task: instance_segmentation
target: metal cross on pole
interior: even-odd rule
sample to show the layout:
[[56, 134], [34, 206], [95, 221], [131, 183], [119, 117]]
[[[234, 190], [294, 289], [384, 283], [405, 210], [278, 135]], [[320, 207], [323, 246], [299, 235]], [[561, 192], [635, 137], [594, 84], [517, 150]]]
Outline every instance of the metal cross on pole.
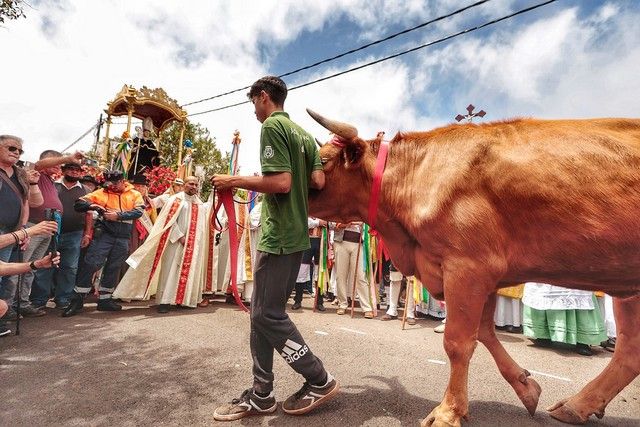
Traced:
[[483, 110], [478, 111], [480, 112], [473, 112], [475, 106], [471, 104], [467, 107], [468, 114], [464, 115], [458, 114], [455, 118], [455, 120], [459, 122], [463, 120], [464, 119], [466, 119], [468, 123], [472, 122], [473, 118], [478, 117], [483, 118], [486, 114], [487, 113]]

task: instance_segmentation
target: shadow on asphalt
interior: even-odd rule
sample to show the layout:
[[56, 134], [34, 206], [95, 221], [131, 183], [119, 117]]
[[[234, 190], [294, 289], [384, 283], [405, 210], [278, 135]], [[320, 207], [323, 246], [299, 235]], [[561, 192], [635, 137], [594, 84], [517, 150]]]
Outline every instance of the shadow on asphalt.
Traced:
[[[391, 425], [416, 426], [440, 403], [419, 397], [409, 392], [399, 381], [397, 377], [366, 376], [366, 378], [378, 381], [382, 387], [361, 386], [354, 384], [343, 384], [339, 395], [324, 406], [302, 417], [290, 416], [278, 409], [275, 416], [270, 416], [266, 424], [272, 426], [330, 426], [334, 425], [353, 426], [380, 426]], [[463, 422], [463, 426], [515, 426], [525, 424], [531, 426], [568, 426], [551, 418], [543, 408], [538, 410], [535, 417], [530, 417], [525, 408], [501, 402], [489, 401], [470, 401], [470, 417], [467, 422]], [[592, 420], [585, 425], [604, 426], [636, 427], [637, 423], [632, 420], [607, 416], [601, 421]], [[249, 417], [238, 421], [240, 425], [252, 426], [265, 425], [265, 420], [258, 417]]]
[[[215, 312], [219, 310], [237, 310], [236, 306], [217, 303], [204, 309], [192, 310], [173, 310], [168, 314], [161, 314], [143, 304], [132, 303], [121, 313], [99, 313], [89, 306], [81, 316], [63, 319], [56, 310], [43, 317], [24, 321], [21, 337], [4, 337], [0, 343], [0, 383], [3, 387], [0, 402], [0, 424], [15, 426], [100, 426], [211, 425], [214, 408], [221, 402], [220, 390], [229, 390], [229, 384], [240, 384], [247, 380], [247, 371], [229, 369], [221, 371], [219, 362], [231, 352], [223, 342], [199, 342], [186, 328], [206, 328], [195, 322], [182, 322], [171, 333], [180, 337], [180, 344], [164, 342], [142, 329], [133, 334], [114, 327], [122, 317], [133, 317], [137, 320], [151, 320], [166, 316], [181, 316]], [[405, 387], [397, 377], [365, 376], [361, 382], [351, 380], [342, 383], [339, 396], [317, 410], [303, 417], [285, 415], [281, 410], [268, 417], [247, 418], [229, 425], [314, 426], [358, 426], [417, 425], [439, 402], [417, 396]], [[523, 407], [502, 402], [470, 400], [470, 421], [464, 426], [565, 426], [551, 419], [541, 407], [534, 418], [530, 418]], [[607, 415], [602, 421], [593, 420], [586, 425], [636, 427], [637, 421]], [[162, 327], [162, 323], [149, 324], [148, 328]]]

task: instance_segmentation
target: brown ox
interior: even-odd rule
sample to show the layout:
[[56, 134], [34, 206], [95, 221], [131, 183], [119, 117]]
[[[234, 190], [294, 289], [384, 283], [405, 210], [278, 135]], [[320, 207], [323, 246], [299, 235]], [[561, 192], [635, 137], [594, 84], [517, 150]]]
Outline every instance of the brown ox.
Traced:
[[[453, 125], [426, 132], [398, 133], [391, 141], [376, 221], [394, 264], [406, 275], [416, 275], [433, 295], [447, 302], [447, 324], [443, 342], [451, 364], [451, 375], [443, 400], [421, 424], [458, 427], [468, 411], [468, 365], [478, 340], [489, 349], [501, 373], [532, 415], [536, 410], [541, 387], [508, 355], [494, 333], [493, 319], [497, 289], [526, 281], [536, 281], [580, 289], [603, 290], [613, 296], [618, 335], [616, 350], [606, 369], [576, 395], [549, 408], [553, 417], [569, 423], [584, 423], [593, 414], [602, 417], [607, 404], [640, 373], [640, 351], [640, 120], [614, 119], [552, 121], [516, 120], [478, 125]], [[344, 139], [344, 147], [326, 143], [320, 150], [326, 176], [326, 189], [310, 194], [310, 215], [341, 222], [366, 220], [374, 165], [380, 141], [359, 139], [355, 127], [328, 119], [308, 110], [317, 122]]]

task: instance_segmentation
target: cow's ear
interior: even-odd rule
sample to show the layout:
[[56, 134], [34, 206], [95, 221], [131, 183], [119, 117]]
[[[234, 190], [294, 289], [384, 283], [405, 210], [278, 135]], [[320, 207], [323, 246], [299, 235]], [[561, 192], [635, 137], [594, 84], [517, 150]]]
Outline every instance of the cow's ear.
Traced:
[[346, 143], [343, 152], [343, 157], [346, 167], [350, 168], [359, 166], [364, 156], [367, 146], [365, 142], [359, 138], [356, 138]]

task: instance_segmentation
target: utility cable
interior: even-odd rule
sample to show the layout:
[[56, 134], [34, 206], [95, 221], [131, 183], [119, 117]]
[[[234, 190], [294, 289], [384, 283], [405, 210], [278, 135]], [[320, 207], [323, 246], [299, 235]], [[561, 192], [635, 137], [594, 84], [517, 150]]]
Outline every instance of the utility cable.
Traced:
[[[468, 10], [486, 3], [492, 0], [482, 0], [457, 10], [412, 27], [390, 35], [386, 37], [366, 44], [361, 46], [339, 54], [285, 73], [278, 76], [280, 78], [286, 77], [318, 66], [335, 60], [349, 55], [408, 33], [454, 16]], [[231, 94], [248, 89], [252, 86], [247, 86], [232, 90], [209, 97], [183, 104], [181, 107], [185, 107]]]
[[100, 121], [98, 122], [92, 126], [84, 133], [68, 146], [61, 150], [62, 154], [68, 150], [79, 142], [91, 132], [95, 129], [102, 124]]
[[[312, 85], [324, 81], [355, 71], [392, 59], [414, 52], [418, 50], [438, 44], [498, 23], [514, 17], [534, 10], [552, 3], [558, 0], [547, 0], [547, 1], [531, 6], [508, 15], [504, 16], [474, 27], [469, 28], [428, 43], [414, 47], [410, 49], [388, 56], [336, 73], [292, 87], [287, 90], [290, 91]], [[251, 101], [244, 101], [212, 109], [199, 112], [187, 115], [190, 117], [223, 110], [245, 104]]]

